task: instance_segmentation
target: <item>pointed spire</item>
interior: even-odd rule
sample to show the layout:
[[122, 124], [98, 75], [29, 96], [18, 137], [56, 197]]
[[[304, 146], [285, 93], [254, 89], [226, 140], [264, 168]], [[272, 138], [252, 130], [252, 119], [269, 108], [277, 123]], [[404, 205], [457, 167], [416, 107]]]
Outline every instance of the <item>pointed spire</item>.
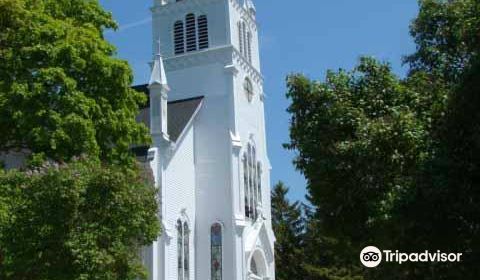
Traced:
[[158, 85], [166, 86], [168, 89], [168, 84], [164, 67], [163, 60], [161, 53], [160, 46], [161, 44], [159, 39], [158, 41], [158, 51], [155, 57], [154, 63], [149, 83], [149, 86]]
[[244, 8], [248, 11], [254, 13], [256, 12], [256, 8], [252, 0], [244, 0]]

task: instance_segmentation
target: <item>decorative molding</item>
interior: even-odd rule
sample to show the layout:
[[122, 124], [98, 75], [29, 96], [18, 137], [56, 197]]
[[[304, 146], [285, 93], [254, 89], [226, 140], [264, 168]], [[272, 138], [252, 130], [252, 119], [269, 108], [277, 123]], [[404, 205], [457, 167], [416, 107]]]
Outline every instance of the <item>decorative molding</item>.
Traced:
[[257, 22], [255, 18], [241, 5], [238, 2], [238, 0], [230, 0], [230, 4], [231, 2], [234, 9], [235, 8], [239, 14], [240, 14], [242, 19], [247, 23], [248, 23], [250, 27], [256, 31], [257, 31]]
[[261, 85], [262, 86], [263, 86], [263, 82], [264, 80], [262, 74], [244, 57], [236, 47], [232, 46], [233, 50], [233, 58], [234, 62], [238, 64], [256, 83]]
[[196, 66], [221, 62], [226, 65], [225, 68], [231, 68], [233, 64], [236, 69], [240, 68], [252, 78], [255, 82], [261, 86], [263, 86], [263, 75], [246, 59], [245, 59], [238, 49], [232, 45], [223, 45], [225, 46], [215, 47], [203, 50], [175, 56], [171, 56], [164, 59], [165, 67], [168, 71], [175, 71], [181, 69], [188, 68]]
[[233, 64], [229, 64], [224, 67], [225, 71], [230, 72], [228, 73], [233, 73], [234, 76], [236, 76], [239, 72], [238, 68]]
[[243, 145], [242, 144], [240, 136], [233, 134], [230, 130], [230, 134], [232, 145], [232, 147], [239, 150], [241, 149]]
[[241, 230], [243, 230], [247, 225], [247, 223], [245, 217], [242, 215], [235, 215], [234, 218], [234, 222], [235, 226]]
[[168, 239], [170, 240], [171, 239], [174, 237], [174, 233], [171, 227], [170, 227], [163, 219], [161, 223], [162, 224], [164, 236]]
[[165, 66], [167, 69], [167, 71], [173, 71], [181, 69], [188, 68], [201, 65], [218, 63], [222, 63], [226, 65], [231, 64], [231, 53], [232, 45], [224, 45], [226, 46], [215, 47], [199, 51], [197, 51], [169, 57], [164, 59]]

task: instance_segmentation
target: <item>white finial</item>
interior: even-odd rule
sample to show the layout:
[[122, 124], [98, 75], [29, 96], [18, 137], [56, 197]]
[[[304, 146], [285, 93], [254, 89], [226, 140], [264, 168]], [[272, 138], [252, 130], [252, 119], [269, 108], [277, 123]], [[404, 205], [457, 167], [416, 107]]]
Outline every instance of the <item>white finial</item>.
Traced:
[[158, 85], [166, 86], [168, 89], [168, 84], [164, 67], [163, 60], [161, 53], [161, 44], [160, 39], [156, 42], [158, 42], [158, 50], [156, 55], [155, 58], [153, 67], [150, 80], [149, 82], [149, 86]]
[[159, 38], [157, 41], [157, 53], [156, 55], [160, 57], [162, 57], [161, 52], [161, 42]]

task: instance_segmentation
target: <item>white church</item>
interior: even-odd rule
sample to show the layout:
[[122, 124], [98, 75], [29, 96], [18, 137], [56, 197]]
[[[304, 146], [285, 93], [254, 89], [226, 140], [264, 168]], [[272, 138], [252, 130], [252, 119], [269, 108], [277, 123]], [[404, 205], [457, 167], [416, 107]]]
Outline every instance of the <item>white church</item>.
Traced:
[[275, 279], [274, 252], [275, 239], [271, 223], [270, 184], [270, 165], [267, 153], [265, 128], [263, 82], [260, 67], [258, 34], [255, 7], [251, 0], [154, 0], [152, 11], [154, 61], [150, 80], [148, 84], [135, 87], [149, 95], [149, 103], [138, 118], [150, 127], [153, 143], [144, 153], [153, 171], [156, 185], [159, 189], [160, 203], [159, 215], [163, 228], [162, 236], [143, 252], [143, 260], [149, 271], [149, 280], [230, 280]]

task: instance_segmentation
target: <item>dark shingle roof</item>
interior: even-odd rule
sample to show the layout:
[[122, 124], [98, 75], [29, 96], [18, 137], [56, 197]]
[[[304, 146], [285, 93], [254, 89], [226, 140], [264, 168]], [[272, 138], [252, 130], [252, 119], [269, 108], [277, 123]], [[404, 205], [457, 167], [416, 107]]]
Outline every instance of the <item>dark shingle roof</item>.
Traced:
[[[169, 136], [171, 141], [176, 142], [182, 133], [201, 105], [202, 101], [204, 97], [202, 96], [185, 99], [172, 101], [168, 102], [168, 130]], [[141, 109], [139, 116], [137, 117], [137, 121], [144, 122], [147, 127], [150, 125], [150, 121], [149, 102], [147, 102], [147, 105]], [[147, 85], [139, 85], [132, 88], [138, 91], [143, 92], [148, 95], [148, 90]]]

